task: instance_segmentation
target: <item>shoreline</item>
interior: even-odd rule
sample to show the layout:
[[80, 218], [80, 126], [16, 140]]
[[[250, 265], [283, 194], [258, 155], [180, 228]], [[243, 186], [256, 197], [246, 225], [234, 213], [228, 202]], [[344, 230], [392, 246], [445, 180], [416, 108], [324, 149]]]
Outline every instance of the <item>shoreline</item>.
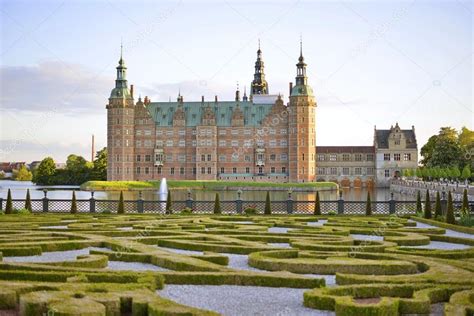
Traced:
[[[190, 189], [194, 190], [233, 191], [286, 191], [291, 190], [295, 192], [338, 191], [339, 187], [336, 183], [330, 182], [295, 183], [279, 183], [257, 182], [250, 182], [246, 183], [242, 182], [218, 181], [181, 181], [167, 180], [168, 189], [179, 190], [186, 190]], [[153, 191], [159, 189], [160, 181], [115, 181], [111, 182], [105, 181], [89, 181], [80, 186], [81, 190], [88, 191]]]

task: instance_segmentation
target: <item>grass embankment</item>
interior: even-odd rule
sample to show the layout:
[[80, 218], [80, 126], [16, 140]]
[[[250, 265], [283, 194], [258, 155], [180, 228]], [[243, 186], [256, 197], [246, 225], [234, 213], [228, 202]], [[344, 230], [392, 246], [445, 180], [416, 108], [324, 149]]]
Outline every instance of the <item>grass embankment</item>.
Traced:
[[[167, 180], [168, 187], [174, 189], [188, 189], [215, 190], [223, 190], [239, 188], [245, 189], [258, 188], [292, 189], [306, 189], [310, 191], [321, 189], [337, 189], [337, 184], [332, 182], [318, 182], [296, 183], [253, 182], [237, 181], [207, 181], [185, 180]], [[160, 185], [160, 181], [89, 181], [81, 185], [81, 189], [86, 190], [103, 190], [107, 191], [122, 190], [136, 190], [157, 189]]]

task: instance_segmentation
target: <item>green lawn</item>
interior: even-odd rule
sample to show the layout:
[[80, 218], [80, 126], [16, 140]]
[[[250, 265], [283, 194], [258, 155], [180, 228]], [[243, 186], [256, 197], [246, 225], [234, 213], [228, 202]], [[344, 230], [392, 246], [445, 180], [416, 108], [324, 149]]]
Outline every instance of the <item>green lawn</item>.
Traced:
[[[168, 180], [167, 183], [169, 188], [178, 188], [185, 189], [187, 188], [209, 190], [224, 190], [228, 187], [237, 187], [246, 188], [261, 187], [282, 188], [286, 189], [293, 188], [305, 188], [309, 189], [326, 188], [337, 189], [337, 184], [330, 182], [293, 183], [256, 182], [232, 181], [206, 181], [184, 180], [180, 181], [176, 180]], [[88, 190], [125, 190], [148, 189], [158, 188], [160, 184], [160, 181], [89, 181], [81, 185], [81, 189]]]

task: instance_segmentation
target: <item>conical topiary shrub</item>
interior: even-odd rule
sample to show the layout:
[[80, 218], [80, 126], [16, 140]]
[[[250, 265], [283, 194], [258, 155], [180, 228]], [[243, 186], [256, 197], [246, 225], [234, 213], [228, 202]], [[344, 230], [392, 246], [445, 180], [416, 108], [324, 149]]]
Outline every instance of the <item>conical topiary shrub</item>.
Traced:
[[216, 193], [215, 197], [214, 208], [214, 214], [221, 214], [221, 206], [220, 202], [219, 193]]
[[417, 193], [416, 210], [417, 215], [422, 213], [422, 209], [421, 194], [419, 190]]
[[268, 190], [267, 192], [265, 204], [264, 213], [266, 215], [271, 215], [272, 212], [271, 207], [270, 194]]
[[367, 193], [366, 211], [366, 216], [371, 216], [372, 214], [372, 205], [371, 201], [370, 192]]
[[442, 217], [442, 211], [441, 200], [439, 190], [436, 194], [435, 207], [435, 219], [440, 219], [438, 218]]
[[123, 191], [121, 191], [120, 194], [118, 206], [117, 210], [117, 214], [123, 214], [125, 213], [124, 206], [124, 200]]
[[70, 212], [72, 214], [76, 214], [77, 212], [77, 204], [75, 192], [74, 190], [72, 193], [71, 207]]
[[316, 192], [315, 202], [314, 209], [314, 215], [321, 215], [321, 211], [320, 202], [319, 192]]
[[469, 216], [469, 207], [468, 194], [467, 189], [464, 189], [463, 196], [462, 206], [461, 210], [462, 216]]
[[5, 212], [5, 214], [12, 214], [13, 212], [13, 207], [12, 200], [11, 191], [12, 190], [8, 189], [6, 205]]
[[448, 193], [447, 209], [446, 218], [446, 223], [452, 224], [456, 224], [454, 213], [453, 201], [452, 196], [450, 190]]
[[171, 191], [169, 190], [167, 194], [167, 198], [166, 203], [165, 210], [167, 214], [171, 214], [172, 212], [172, 206]]
[[432, 218], [431, 203], [429, 192], [429, 190], [426, 191], [425, 203], [424, 218], [426, 219], [430, 219]]
[[30, 193], [29, 189], [27, 189], [25, 204], [25, 207], [24, 208], [30, 212], [32, 212], [32, 207]]

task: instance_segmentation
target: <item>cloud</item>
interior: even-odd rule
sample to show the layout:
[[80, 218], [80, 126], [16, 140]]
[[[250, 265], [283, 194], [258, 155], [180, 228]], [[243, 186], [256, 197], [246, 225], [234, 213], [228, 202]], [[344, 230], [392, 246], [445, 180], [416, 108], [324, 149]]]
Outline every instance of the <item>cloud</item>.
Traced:
[[34, 66], [0, 66], [0, 103], [5, 110], [40, 112], [49, 111], [69, 114], [88, 113], [103, 111], [105, 103], [113, 84], [113, 79], [98, 75], [83, 65], [50, 61], [46, 61]]

